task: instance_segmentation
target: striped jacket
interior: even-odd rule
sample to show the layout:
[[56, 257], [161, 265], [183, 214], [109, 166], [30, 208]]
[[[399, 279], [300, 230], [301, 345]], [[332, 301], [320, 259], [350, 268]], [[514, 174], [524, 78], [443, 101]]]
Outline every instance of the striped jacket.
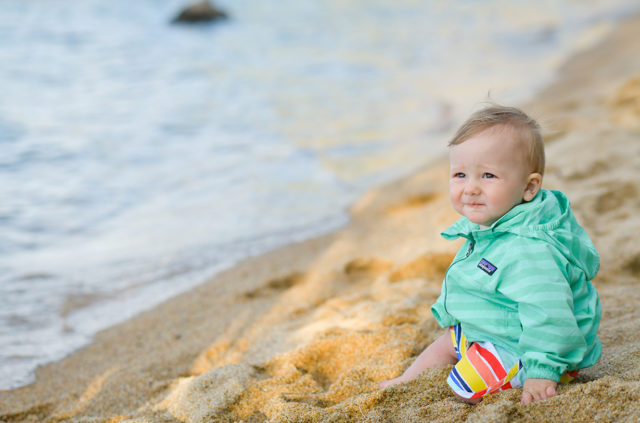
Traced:
[[600, 263], [598, 253], [582, 227], [577, 223], [565, 195], [557, 191], [541, 190], [533, 200], [513, 208], [489, 228], [483, 230], [466, 218], [461, 219], [441, 234], [447, 239], [467, 238], [447, 271], [440, 296], [431, 309], [438, 323], [444, 328], [460, 323], [468, 341], [489, 341], [520, 356], [528, 378], [543, 378], [558, 381], [565, 371], [584, 368], [594, 365], [601, 355], [602, 347], [597, 335], [601, 314], [601, 308], [598, 295], [590, 280], [596, 275]]

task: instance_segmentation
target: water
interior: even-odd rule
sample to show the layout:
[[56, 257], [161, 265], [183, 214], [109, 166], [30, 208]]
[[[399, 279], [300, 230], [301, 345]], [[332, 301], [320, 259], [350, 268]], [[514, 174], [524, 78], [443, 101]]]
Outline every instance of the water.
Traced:
[[91, 341], [93, 334], [202, 282], [242, 258], [337, 228], [347, 222], [346, 207], [369, 187], [405, 174], [444, 152], [444, 143], [456, 124], [490, 91], [493, 98], [506, 103], [522, 102], [553, 77], [555, 70], [569, 54], [592, 44], [604, 36], [616, 20], [638, 8], [639, 3], [619, 0], [458, 2], [401, 0], [239, 0], [217, 1], [233, 18], [215, 25], [178, 26], [167, 24], [184, 3], [178, 0], [102, 1], [35, 0], [27, 2], [4, 1], [0, 16], [0, 390], [32, 382], [34, 367], [59, 359]]

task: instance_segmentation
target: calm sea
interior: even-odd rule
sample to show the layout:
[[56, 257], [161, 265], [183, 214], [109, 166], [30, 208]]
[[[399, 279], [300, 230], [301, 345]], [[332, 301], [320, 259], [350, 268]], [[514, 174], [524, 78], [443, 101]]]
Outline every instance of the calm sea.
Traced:
[[181, 26], [168, 23], [185, 3], [177, 0], [44, 0], [4, 1], [0, 10], [0, 390], [32, 382], [35, 367], [59, 359], [90, 342], [95, 333], [202, 282], [242, 258], [334, 229], [347, 223], [346, 207], [371, 186], [402, 176], [443, 153], [446, 139], [459, 121], [491, 92], [492, 99], [507, 103], [522, 103], [550, 79], [567, 56], [598, 41], [622, 18], [640, 6], [637, 1], [605, 0], [546, 1], [290, 0], [218, 0], [232, 19], [212, 25]]

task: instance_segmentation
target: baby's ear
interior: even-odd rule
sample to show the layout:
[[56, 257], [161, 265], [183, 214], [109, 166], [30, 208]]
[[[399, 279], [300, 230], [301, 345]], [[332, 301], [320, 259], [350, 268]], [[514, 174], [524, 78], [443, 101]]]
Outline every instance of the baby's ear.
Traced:
[[542, 175], [538, 173], [531, 173], [528, 177], [527, 183], [523, 196], [523, 200], [526, 202], [531, 201], [537, 194], [541, 187], [542, 179]]

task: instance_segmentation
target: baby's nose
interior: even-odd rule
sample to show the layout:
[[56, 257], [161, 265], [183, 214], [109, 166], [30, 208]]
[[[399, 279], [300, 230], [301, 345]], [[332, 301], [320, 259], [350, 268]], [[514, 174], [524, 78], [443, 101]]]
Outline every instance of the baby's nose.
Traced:
[[478, 183], [476, 181], [469, 179], [465, 185], [465, 187], [464, 192], [469, 195], [476, 195], [480, 192], [480, 188]]

